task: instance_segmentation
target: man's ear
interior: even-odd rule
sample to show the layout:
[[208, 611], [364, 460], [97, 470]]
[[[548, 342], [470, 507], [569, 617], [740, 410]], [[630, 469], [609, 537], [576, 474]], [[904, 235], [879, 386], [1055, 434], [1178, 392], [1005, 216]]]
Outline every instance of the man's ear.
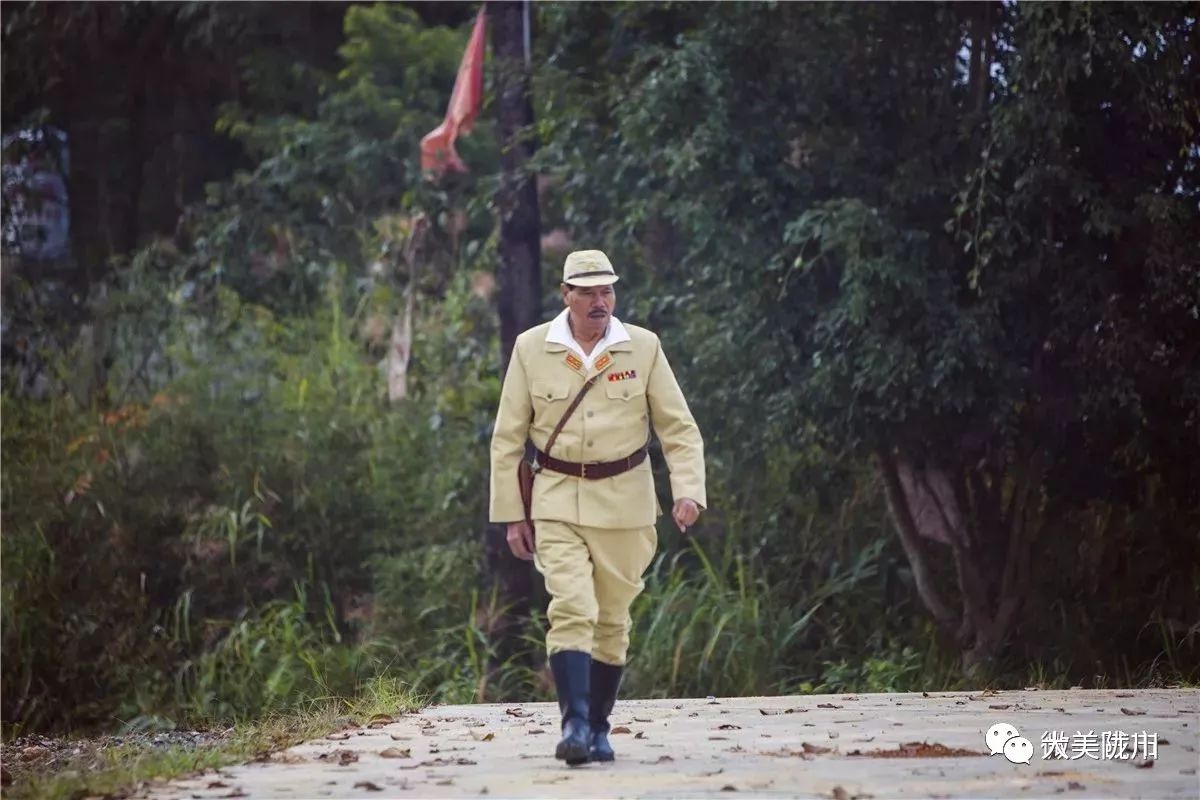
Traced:
[[571, 288], [565, 283], [560, 283], [560, 295], [563, 301], [565, 307], [568, 303], [568, 294]]

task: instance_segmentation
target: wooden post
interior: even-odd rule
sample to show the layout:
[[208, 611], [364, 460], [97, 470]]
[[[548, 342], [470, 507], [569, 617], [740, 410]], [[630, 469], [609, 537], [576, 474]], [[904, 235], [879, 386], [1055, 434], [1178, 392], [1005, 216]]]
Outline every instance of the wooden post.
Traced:
[[[527, 172], [527, 164], [536, 149], [529, 72], [525, 59], [526, 23], [532, 25], [531, 15], [526, 16], [526, 2], [489, 0], [487, 7], [491, 28], [492, 58], [499, 141], [501, 149], [501, 177], [495, 200], [500, 217], [498, 285], [498, 311], [500, 324], [501, 372], [506, 371], [517, 334], [541, 322], [540, 216], [535, 177]], [[489, 678], [500, 664], [510, 661], [521, 649], [520, 635], [528, 619], [535, 578], [530, 564], [514, 557], [507, 546], [504, 525], [488, 525], [484, 540], [485, 586], [497, 605], [483, 616], [486, 630], [495, 652], [489, 666]], [[479, 686], [479, 700], [500, 698], [488, 697], [490, 680]]]

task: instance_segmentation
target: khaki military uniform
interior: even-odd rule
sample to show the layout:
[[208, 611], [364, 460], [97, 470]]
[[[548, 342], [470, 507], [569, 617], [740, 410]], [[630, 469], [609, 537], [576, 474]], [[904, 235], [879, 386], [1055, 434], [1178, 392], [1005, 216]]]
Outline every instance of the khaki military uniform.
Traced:
[[[611, 344], [597, 355], [591, 370], [564, 344], [547, 340], [550, 322], [528, 330], [518, 337], [505, 379], [491, 447], [491, 522], [505, 523], [521, 520], [524, 515], [516, 473], [527, 438], [541, 451], [568, 406], [592, 374], [600, 377], [560, 432], [550, 456], [583, 464], [614, 461], [627, 457], [647, 443], [651, 429], [659, 437], [669, 470], [674, 499], [690, 498], [703, 508], [706, 502], [702, 438], [655, 333], [633, 325], [624, 325], [630, 340]], [[643, 587], [641, 576], [652, 560], [657, 544], [655, 521], [660, 512], [656, 497], [649, 459], [615, 477], [592, 480], [544, 470], [535, 478], [531, 510], [536, 530], [535, 565], [544, 576], [550, 594], [548, 651], [581, 650], [608, 664], [624, 665], [628, 645], [629, 607]]]

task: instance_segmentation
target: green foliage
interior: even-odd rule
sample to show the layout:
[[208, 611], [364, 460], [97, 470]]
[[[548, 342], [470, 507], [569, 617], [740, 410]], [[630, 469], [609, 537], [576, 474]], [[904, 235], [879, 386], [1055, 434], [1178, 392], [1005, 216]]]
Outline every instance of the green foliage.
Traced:
[[[547, 67], [539, 73], [540, 168], [555, 177], [554, 222], [615, 255], [636, 299], [627, 315], [663, 331], [670, 351], [687, 354], [677, 368], [709, 444], [714, 507], [735, 510], [744, 529], [787, 538], [803, 520], [779, 485], [811, 488], [822, 501], [848, 491], [838, 472], [873, 455], [899, 455], [949, 474], [969, 535], [996, 549], [983, 566], [1003, 565], [1009, 538], [985, 497], [1037, 482], [1021, 523], [1032, 529], [1035, 578], [1019, 597], [1029, 617], [1049, 604], [1060, 610], [1053, 625], [1023, 624], [981, 649], [1030, 659], [1033, 653], [1136, 653], [1144, 660], [1156, 651], [1136, 631], [1161, 612], [1194, 621], [1197, 553], [1196, 369], [1197, 313], [1195, 100], [1186, 88], [1197, 26], [1178, 6], [936, 6], [735, 4], [714, 6], [617, 5], [598, 26], [594, 7], [564, 6], [545, 9]], [[1097, 546], [1103, 574], [1087, 579], [1099, 617], [1080, 609], [1060, 581], [1083, 546]], [[995, 598], [1000, 580], [958, 584], [949, 552], [935, 548], [932, 571], [954, 605], [970, 592]], [[1176, 559], [1158, 584], [1114, 568], [1120, 541], [1137, 543], [1138, 568]], [[1092, 502], [1122, 520], [1101, 543], [1088, 541]], [[1118, 632], [1106, 623], [1131, 594], [1145, 602]], [[786, 454], [819, 447], [811, 463]], [[1058, 641], [1063, 624], [1080, 636]]]
[[[284, 311], [310, 311], [320, 305], [319, 293], [334, 270], [345, 263], [359, 281], [380, 283], [379, 276], [359, 268], [376, 261], [397, 286], [415, 278], [399, 262], [405, 241], [389, 232], [388, 218], [423, 214], [429, 224], [428, 243], [419, 253], [424, 273], [422, 288], [443, 288], [436, 276], [461, 265], [459, 248], [489, 235], [493, 224], [485, 210], [470, 202], [478, 181], [473, 176], [443, 188], [423, 184], [419, 173], [418, 140], [440, 122], [466, 38], [465, 32], [423, 27], [414, 12], [400, 4], [382, 3], [370, 6], [349, 6], [344, 20], [343, 68], [335, 75], [311, 74], [311, 92], [321, 99], [312, 114], [257, 112], [270, 104], [253, 92], [242, 104], [228, 104], [216, 127], [243, 145], [255, 159], [253, 168], [237, 172], [230, 181], [210, 187], [206, 211], [194, 218], [191, 237], [193, 268], [210, 281], [233, 287], [242, 296]], [[476, 131], [459, 142], [465, 159], [482, 175], [495, 168], [498, 158], [490, 124], [482, 118]], [[259, 88], [261, 94], [277, 90], [274, 83]]]
[[[620, 316], [659, 330], [706, 438], [711, 508], [690, 544], [669, 533], [635, 608], [629, 691], [643, 696], [933, 689], [963, 686], [954, 642], [925, 621], [909, 557], [897, 544], [873, 456], [897, 453], [942, 467], [973, 497], [978, 481], [1011, 496], [1029, 462], [1047, 465], [1031, 495], [1038, 563], [1021, 620], [989, 668], [999, 684], [1144, 683], [1197, 677], [1198, 419], [1195, 98], [1188, 90], [1196, 24], [1176, 6], [551, 4], [539, 6], [535, 90], [543, 228], [567, 227], [577, 245], [607, 248], [622, 274]], [[331, 697], [549, 697], [540, 659], [544, 621], [536, 613], [521, 652], [496, 665], [497, 600], [480, 588], [477, 559], [499, 359], [491, 291], [497, 211], [490, 202], [500, 152], [487, 114], [459, 146], [473, 172], [434, 183], [417, 175], [417, 142], [442, 116], [467, 31], [428, 26], [401, 4], [345, 6], [337, 61], [295, 56], [316, 19], [198, 4], [62, 12], [6, 5], [5, 110], [64, 78], [34, 45], [118, 47], [78, 22], [105, 13], [142, 32], [167, 25], [179, 53], [201, 51], [236, 78], [237, 100], [202, 113], [245, 161], [182, 215], [173, 240], [150, 241], [110, 263], [85, 253], [88, 281], [65, 325], [46, 298], [76, 291], [23, 273], [5, 285], [7, 331], [40, 333], [21, 357], [44, 370], [35, 399], [6, 349], [3, 442], [3, 718], [11, 730], [224, 721], [309, 706]], [[393, 325], [410, 297], [415, 311], [406, 400], [389, 402], [383, 377]], [[954, 564], [932, 563], [933, 578], [953, 582]], [[7, 94], [20, 61], [31, 77]], [[975, 512], [967, 525], [980, 532], [992, 521]]]
[[[347, 634], [360, 634], [373, 585], [371, 561], [454, 542], [481, 525], [481, 507], [462, 499], [479, 495], [485, 475], [480, 469], [430, 468], [429, 453], [438, 453], [445, 465], [468, 464], [480, 446], [496, 390], [494, 380], [445, 388], [435, 376], [410, 404], [430, 412], [414, 415], [409, 405], [388, 409], [378, 372], [349, 337], [358, 321], [341, 318], [335, 291], [328, 311], [310, 319], [284, 319], [223, 292], [215, 314], [220, 335], [179, 306], [164, 349], [176, 376], [149, 400], [100, 414], [74, 412], [64, 400], [51, 405], [5, 396], [5, 650], [5, 684], [23, 689], [6, 696], [6, 718], [48, 725], [64, 712], [84, 721], [124, 695], [125, 719], [167, 702], [188, 718], [222, 718], [274, 708], [302, 697], [343, 694], [396, 659], [365, 646], [360, 652], [339, 645]], [[443, 363], [437, 352], [458, 353], [453, 325], [421, 337], [433, 364]], [[138, 687], [146, 672], [177, 672], [175, 700]], [[68, 700], [64, 705], [31, 707], [55, 695]], [[293, 586], [299, 587], [293, 600], [278, 599]], [[78, 680], [73, 665], [90, 677]]]

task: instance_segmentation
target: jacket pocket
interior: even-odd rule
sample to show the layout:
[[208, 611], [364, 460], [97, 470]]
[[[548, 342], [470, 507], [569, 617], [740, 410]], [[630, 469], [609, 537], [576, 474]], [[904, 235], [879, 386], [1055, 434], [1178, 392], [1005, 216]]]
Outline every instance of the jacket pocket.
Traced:
[[640, 377], [626, 380], [606, 382], [605, 386], [606, 394], [609, 399], [627, 401], [645, 397], [645, 387]]
[[534, 382], [531, 387], [531, 394], [535, 401], [540, 401], [544, 403], [548, 403], [566, 399], [569, 390], [566, 384], [545, 382]]

